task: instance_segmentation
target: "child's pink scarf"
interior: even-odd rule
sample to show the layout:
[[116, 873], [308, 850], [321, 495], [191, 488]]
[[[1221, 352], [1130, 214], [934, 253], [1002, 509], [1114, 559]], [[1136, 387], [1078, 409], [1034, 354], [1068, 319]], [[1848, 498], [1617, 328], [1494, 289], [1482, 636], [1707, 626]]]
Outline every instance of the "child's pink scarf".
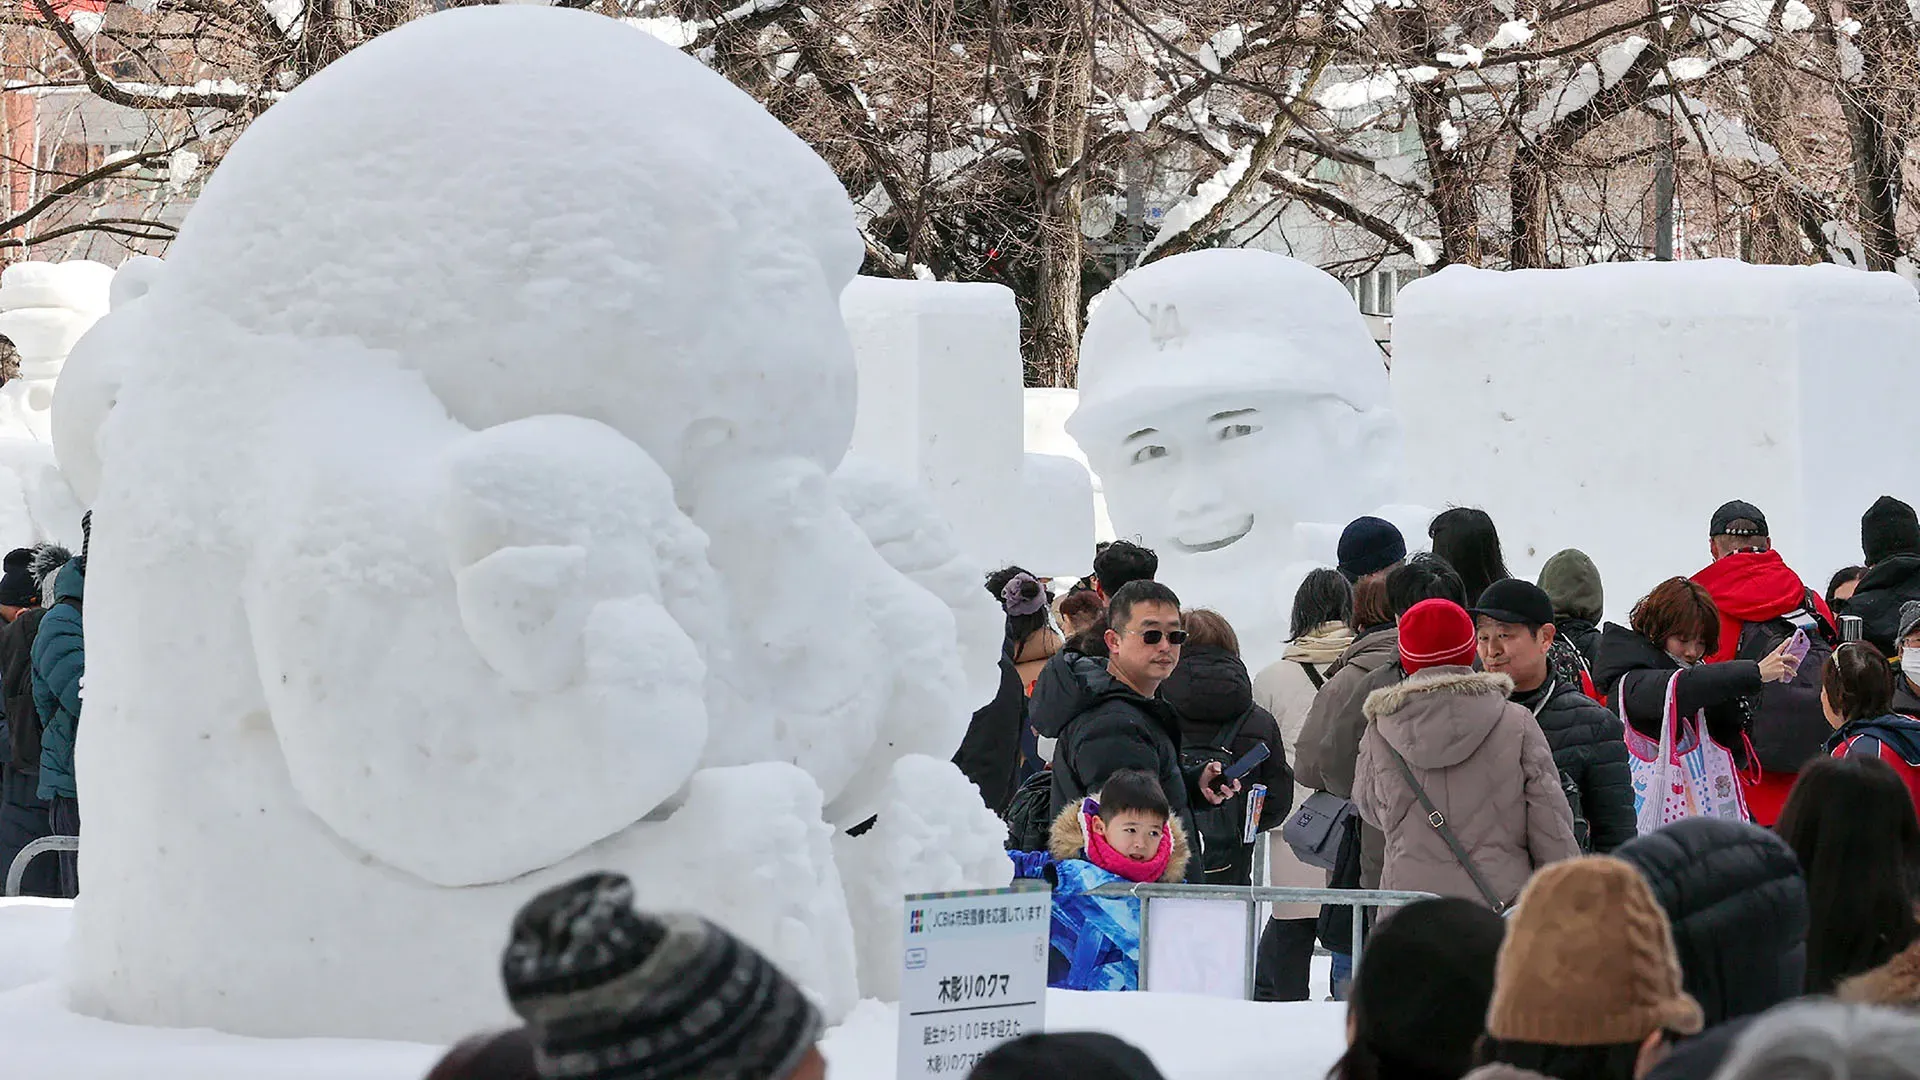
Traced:
[[1136, 860], [1114, 849], [1103, 836], [1095, 832], [1092, 826], [1092, 818], [1098, 813], [1098, 805], [1093, 799], [1085, 799], [1081, 811], [1082, 826], [1086, 844], [1085, 851], [1087, 859], [1095, 865], [1124, 879], [1137, 883], [1158, 881], [1165, 873], [1171, 859], [1172, 821], [1164, 828], [1157, 854], [1148, 860]]

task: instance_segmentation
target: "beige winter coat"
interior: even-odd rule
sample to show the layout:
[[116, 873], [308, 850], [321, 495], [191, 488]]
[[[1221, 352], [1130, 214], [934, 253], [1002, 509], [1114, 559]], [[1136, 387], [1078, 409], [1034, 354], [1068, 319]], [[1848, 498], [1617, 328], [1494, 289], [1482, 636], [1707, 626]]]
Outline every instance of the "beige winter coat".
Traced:
[[[1289, 764], [1299, 761], [1300, 734], [1318, 691], [1303, 665], [1311, 665], [1324, 681], [1328, 670], [1353, 641], [1353, 631], [1341, 622], [1329, 622], [1289, 644], [1282, 659], [1263, 669], [1253, 680], [1254, 700], [1277, 719]], [[1328, 871], [1302, 863], [1277, 829], [1268, 833], [1270, 883], [1277, 886], [1325, 887]], [[1301, 919], [1318, 917], [1318, 904], [1276, 904], [1273, 908], [1274, 919]], [[1314, 789], [1295, 781], [1293, 806], [1299, 807]]]
[[1463, 667], [1431, 668], [1369, 695], [1364, 708], [1370, 724], [1362, 738], [1353, 799], [1362, 818], [1380, 828], [1387, 838], [1381, 888], [1425, 891], [1484, 903], [1482, 893], [1431, 823], [1388, 748], [1402, 755], [1499, 900], [1511, 904], [1536, 868], [1579, 855], [1571, 813], [1546, 738], [1528, 710], [1507, 700], [1513, 684], [1505, 675], [1478, 673]]

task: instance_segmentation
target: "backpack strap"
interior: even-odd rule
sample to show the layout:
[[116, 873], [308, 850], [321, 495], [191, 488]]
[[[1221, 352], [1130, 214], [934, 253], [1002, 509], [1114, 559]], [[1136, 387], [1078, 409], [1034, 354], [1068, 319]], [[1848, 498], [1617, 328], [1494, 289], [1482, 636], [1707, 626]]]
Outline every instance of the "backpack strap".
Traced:
[[1416, 777], [1410, 765], [1403, 756], [1383, 739], [1382, 744], [1394, 760], [1427, 816], [1428, 823], [1448, 846], [1457, 862], [1468, 875], [1483, 898], [1496, 914], [1505, 915], [1509, 905], [1495, 893], [1474, 863], [1471, 857]]
[[1324, 688], [1325, 678], [1309, 661], [1296, 661], [1303, 670], [1316, 692]]
[[1216, 735], [1212, 744], [1214, 748], [1230, 750], [1232, 743], [1238, 736], [1257, 706], [1250, 706], [1247, 710], [1223, 727]]

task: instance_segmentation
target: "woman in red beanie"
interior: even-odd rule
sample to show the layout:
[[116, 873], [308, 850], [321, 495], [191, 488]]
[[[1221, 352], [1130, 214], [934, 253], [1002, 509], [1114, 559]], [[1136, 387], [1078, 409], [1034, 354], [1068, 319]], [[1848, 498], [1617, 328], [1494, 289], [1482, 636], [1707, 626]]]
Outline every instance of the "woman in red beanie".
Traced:
[[1507, 676], [1473, 671], [1477, 643], [1473, 618], [1458, 604], [1436, 598], [1413, 606], [1399, 621], [1399, 649], [1405, 681], [1370, 694], [1363, 709], [1370, 723], [1361, 743], [1353, 800], [1362, 818], [1386, 834], [1386, 855], [1381, 888], [1424, 891], [1476, 901], [1504, 913], [1537, 867], [1579, 855], [1571, 810], [1544, 734], [1527, 709], [1507, 700], [1514, 686]]

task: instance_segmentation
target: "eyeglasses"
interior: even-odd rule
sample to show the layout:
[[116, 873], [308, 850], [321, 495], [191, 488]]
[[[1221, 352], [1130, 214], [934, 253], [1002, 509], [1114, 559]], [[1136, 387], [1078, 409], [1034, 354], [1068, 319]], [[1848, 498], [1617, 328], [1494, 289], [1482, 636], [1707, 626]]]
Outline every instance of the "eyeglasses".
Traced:
[[1189, 638], [1189, 634], [1182, 630], [1164, 631], [1155, 629], [1141, 631], [1119, 630], [1119, 634], [1137, 634], [1145, 645], [1152, 646], [1159, 645], [1163, 639], [1170, 644], [1177, 646], [1184, 645]]

